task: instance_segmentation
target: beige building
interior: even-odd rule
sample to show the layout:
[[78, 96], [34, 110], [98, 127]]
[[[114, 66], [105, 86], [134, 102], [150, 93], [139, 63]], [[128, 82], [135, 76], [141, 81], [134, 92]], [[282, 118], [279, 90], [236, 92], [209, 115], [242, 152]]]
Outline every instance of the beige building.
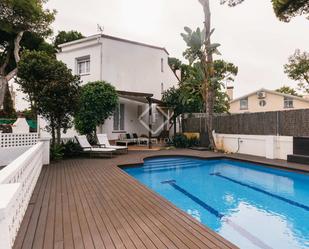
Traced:
[[296, 109], [304, 109], [309, 108], [309, 99], [281, 93], [275, 91], [269, 90], [263, 88], [254, 92], [248, 94], [239, 98], [233, 99], [233, 89], [230, 87], [227, 92], [232, 100], [230, 102], [230, 113], [248, 113], [259, 112], [276, 111]]

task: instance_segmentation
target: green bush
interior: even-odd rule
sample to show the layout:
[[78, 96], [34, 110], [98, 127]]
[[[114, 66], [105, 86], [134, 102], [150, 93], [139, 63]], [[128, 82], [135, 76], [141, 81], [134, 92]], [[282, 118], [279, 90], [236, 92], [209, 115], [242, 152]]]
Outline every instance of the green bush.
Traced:
[[60, 145], [55, 144], [54, 146], [51, 146], [50, 151], [50, 157], [51, 161], [55, 161], [63, 159], [64, 155], [64, 147], [61, 143]]
[[74, 142], [75, 141], [68, 141], [67, 143], [63, 144], [63, 150], [64, 156], [65, 158], [69, 158], [76, 157], [80, 155], [82, 151], [82, 149], [79, 144]]
[[184, 134], [176, 134], [176, 135], [173, 140], [173, 145], [177, 148], [187, 148], [191, 147], [196, 146], [199, 144], [199, 140], [195, 137], [191, 138], [187, 138]]

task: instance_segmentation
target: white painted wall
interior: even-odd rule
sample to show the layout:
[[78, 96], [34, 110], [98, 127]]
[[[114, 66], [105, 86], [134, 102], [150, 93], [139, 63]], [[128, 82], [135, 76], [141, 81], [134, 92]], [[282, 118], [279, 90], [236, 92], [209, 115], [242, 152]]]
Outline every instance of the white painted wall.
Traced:
[[281, 159], [286, 160], [288, 154], [293, 154], [293, 137], [287, 136], [271, 136], [253, 135], [231, 134], [220, 134], [216, 133], [215, 136], [216, 147], [230, 153], [239, 153], [252, 155], [264, 157], [271, 159]]
[[[90, 56], [90, 74], [80, 76], [84, 84], [90, 81], [94, 81], [102, 79], [112, 84], [117, 90], [126, 91], [151, 93], [154, 94], [154, 98], [161, 99], [162, 82], [164, 91], [177, 83], [177, 79], [168, 65], [168, 55], [166, 51], [162, 49], [145, 46], [110, 38], [102, 37], [98, 37], [83, 42], [63, 47], [61, 52], [57, 54], [57, 58], [65, 63], [75, 74], [77, 73], [76, 62], [76, 58]], [[127, 133], [148, 134], [148, 130], [139, 122], [137, 115], [137, 106], [142, 104], [145, 111], [147, 104], [120, 99], [120, 102], [125, 104], [125, 129], [122, 133]], [[109, 117], [103, 126], [98, 128], [98, 132], [108, 133], [109, 139], [117, 139], [120, 133], [113, 131], [113, 117]], [[163, 116], [158, 113], [158, 120], [153, 124], [154, 130], [163, 122]], [[77, 134], [72, 128], [62, 137], [71, 137]], [[41, 121], [41, 128], [46, 125], [46, 121]], [[161, 72], [161, 60], [163, 57], [163, 72]], [[47, 135], [45, 131], [41, 134]], [[153, 135], [158, 135], [159, 133]]]
[[[161, 99], [161, 84], [162, 82], [165, 90], [177, 83], [177, 79], [168, 65], [168, 55], [165, 50], [136, 44], [120, 40], [103, 37], [96, 38], [68, 46], [63, 47], [61, 52], [57, 53], [57, 59], [63, 61], [76, 75], [76, 58], [90, 56], [90, 74], [80, 76], [84, 84], [89, 81], [104, 80], [112, 84], [117, 90], [139, 92], [154, 93], [154, 98]], [[163, 58], [164, 67], [161, 73], [161, 58]]]
[[40, 174], [44, 161], [44, 153], [48, 150], [49, 152], [49, 141], [41, 141], [34, 145], [8, 165], [0, 171], [0, 244], [0, 248], [7, 249], [12, 248], [19, 229], [29, 203], [33, 191]]

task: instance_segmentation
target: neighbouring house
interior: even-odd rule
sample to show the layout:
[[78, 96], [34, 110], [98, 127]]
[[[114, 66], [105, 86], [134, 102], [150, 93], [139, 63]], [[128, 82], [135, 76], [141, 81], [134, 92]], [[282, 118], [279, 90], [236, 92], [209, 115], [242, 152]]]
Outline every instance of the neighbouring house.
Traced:
[[230, 108], [229, 113], [251, 113], [258, 112], [277, 111], [297, 109], [304, 109], [309, 108], [309, 99], [301, 97], [281, 93], [271, 90], [265, 89], [263, 88], [240, 97], [233, 100], [233, 87], [228, 87], [227, 92], [231, 100], [230, 103]]
[[[102, 34], [98, 34], [70, 42], [59, 45], [60, 49], [56, 59], [63, 61], [75, 74], [80, 75], [81, 81], [85, 84], [90, 81], [104, 80], [112, 84], [118, 91], [120, 102], [114, 116], [105, 121], [104, 125], [98, 128], [98, 132], [103, 132], [108, 134], [109, 138], [113, 139], [117, 139], [120, 134], [127, 133], [148, 134], [149, 113], [148, 108], [150, 105], [152, 109], [152, 115], [151, 119], [153, 135], [158, 135], [168, 125], [162, 125], [167, 118], [158, 107], [161, 103], [161, 96], [163, 91], [178, 83], [177, 79], [168, 64], [168, 53], [166, 49], [161, 47], [146, 44]], [[72, 136], [75, 131], [69, 131], [68, 136]]]

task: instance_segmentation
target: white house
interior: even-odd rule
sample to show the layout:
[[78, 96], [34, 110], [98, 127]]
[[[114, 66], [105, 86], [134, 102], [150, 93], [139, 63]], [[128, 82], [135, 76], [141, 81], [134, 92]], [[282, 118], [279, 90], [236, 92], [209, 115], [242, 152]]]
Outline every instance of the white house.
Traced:
[[[162, 129], [162, 123], [165, 118], [160, 111], [157, 104], [161, 98], [162, 92], [177, 83], [177, 79], [168, 64], [168, 51], [164, 48], [155, 46], [110, 36], [102, 34], [98, 34], [60, 45], [60, 51], [57, 55], [57, 59], [62, 61], [76, 74], [81, 76], [81, 81], [85, 84], [90, 81], [103, 80], [109, 82], [116, 88], [119, 93], [120, 104], [113, 117], [109, 118], [102, 127], [97, 128], [99, 132], [107, 133], [110, 139], [117, 139], [120, 133], [136, 133], [139, 135], [148, 134], [148, 114], [149, 100], [152, 101], [152, 116], [151, 120], [154, 135], [158, 135]], [[139, 118], [144, 112], [145, 114], [141, 122]], [[72, 130], [66, 136], [72, 136]]]

